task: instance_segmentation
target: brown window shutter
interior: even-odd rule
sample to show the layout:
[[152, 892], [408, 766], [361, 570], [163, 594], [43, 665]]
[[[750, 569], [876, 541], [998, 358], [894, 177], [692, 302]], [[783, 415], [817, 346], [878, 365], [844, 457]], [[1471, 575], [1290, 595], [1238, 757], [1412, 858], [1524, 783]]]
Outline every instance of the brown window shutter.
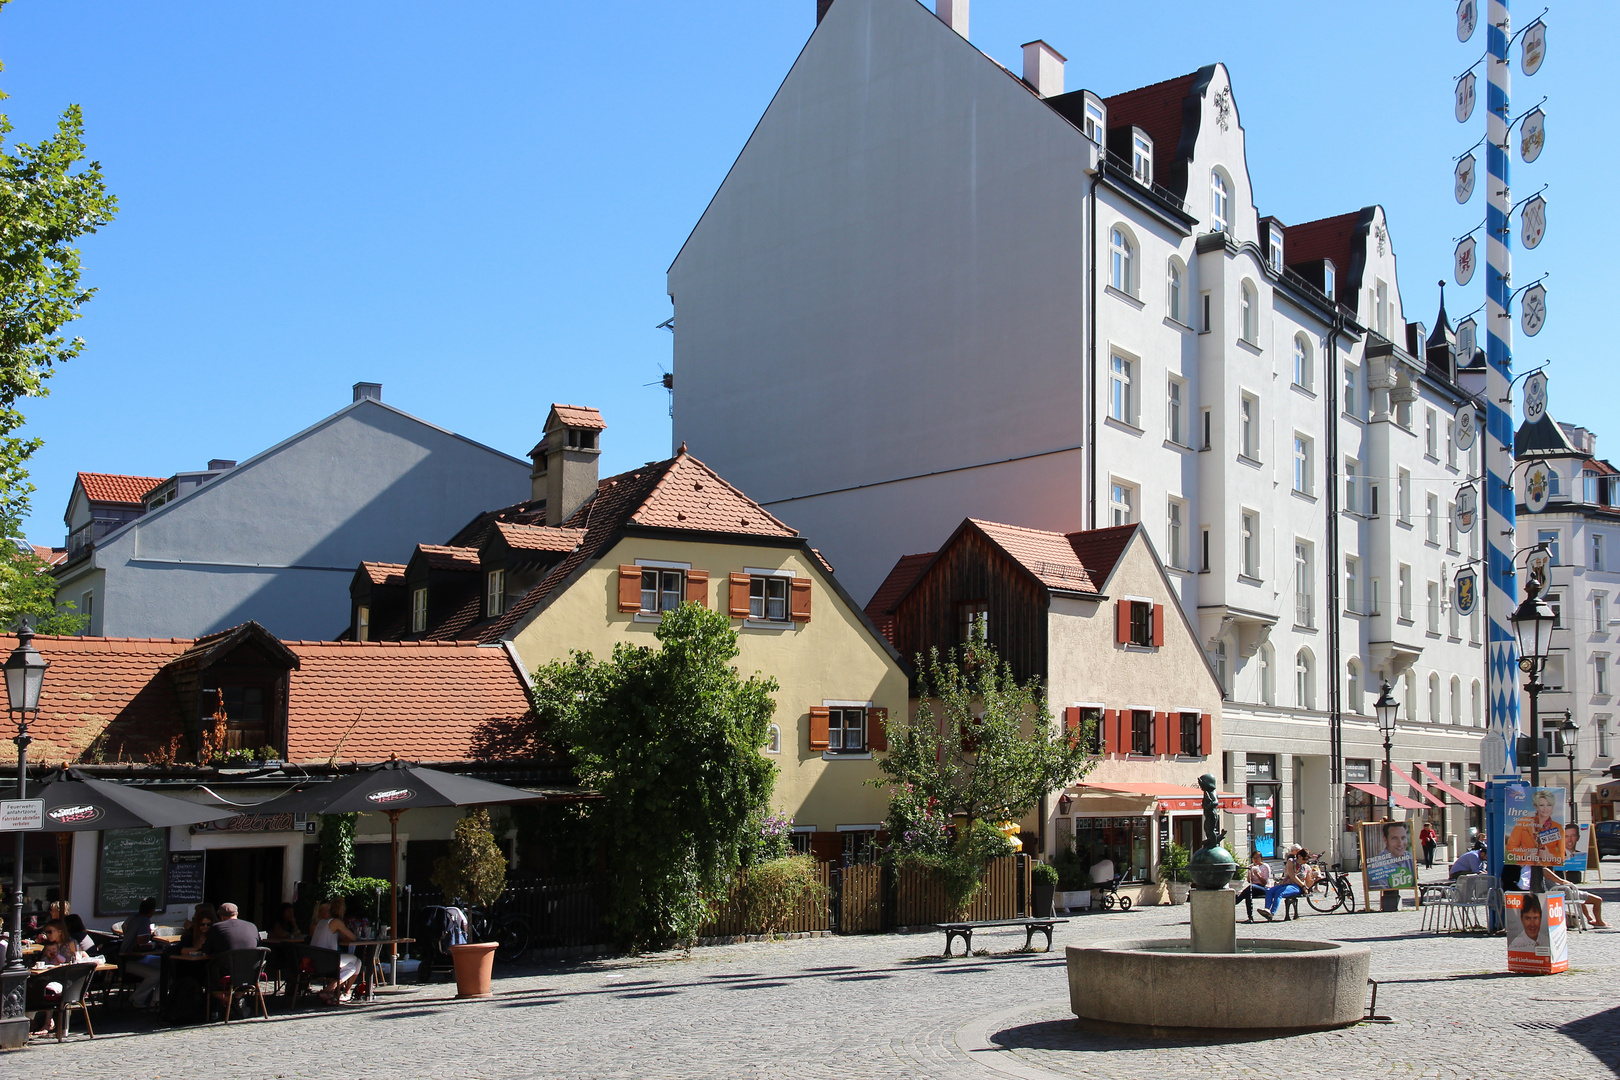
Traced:
[[809, 739], [808, 744], [810, 749], [827, 749], [829, 745], [829, 730], [830, 710], [826, 707], [811, 707], [809, 711]]
[[1081, 710], [1077, 707], [1068, 707], [1063, 710], [1063, 729], [1070, 734], [1071, 741], [1078, 737], [1081, 727]]
[[1103, 740], [1105, 753], [1119, 753], [1118, 711], [1110, 709], [1105, 709], [1103, 715], [1104, 736]]
[[704, 570], [689, 570], [686, 574], [686, 601], [700, 606], [707, 607], [709, 574]]
[[792, 621], [799, 622], [808, 622], [811, 618], [811, 583], [809, 578], [803, 577], [796, 577], [791, 581], [790, 598], [790, 608]]
[[641, 610], [641, 588], [642, 568], [636, 565], [620, 564], [619, 569], [618, 596], [618, 610], [622, 612], [634, 612]]
[[1164, 642], [1165, 605], [1161, 604], [1154, 604], [1152, 620], [1152, 643], [1154, 647], [1162, 647]]
[[1207, 756], [1211, 751], [1211, 715], [1206, 713], [1199, 716], [1199, 738], [1200, 754]]
[[732, 573], [729, 575], [728, 598], [728, 610], [731, 618], [747, 618], [750, 611], [750, 576], [746, 574]]
[[1116, 644], [1126, 644], [1130, 642], [1131, 634], [1131, 602], [1126, 600], [1116, 600]]
[[1158, 712], [1156, 716], [1159, 738], [1157, 750], [1160, 755], [1167, 756], [1173, 756], [1180, 752], [1177, 724], [1180, 714], [1169, 712]]
[[888, 751], [887, 739], [886, 726], [888, 718], [888, 712], [886, 708], [873, 707], [868, 709], [867, 717], [868, 723], [868, 748], [873, 751]]

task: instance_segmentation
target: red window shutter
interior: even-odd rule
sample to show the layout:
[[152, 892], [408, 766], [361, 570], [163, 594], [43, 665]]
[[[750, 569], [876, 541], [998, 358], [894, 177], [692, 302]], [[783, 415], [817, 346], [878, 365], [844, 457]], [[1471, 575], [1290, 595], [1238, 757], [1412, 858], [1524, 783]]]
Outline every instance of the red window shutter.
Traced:
[[1211, 715], [1206, 713], [1199, 716], [1199, 738], [1200, 754], [1207, 756], [1211, 751]]
[[686, 601], [707, 608], [709, 575], [706, 570], [689, 570], [686, 574]]
[[642, 570], [638, 565], [620, 564], [619, 569], [618, 594], [618, 610], [622, 612], [634, 612], [641, 610], [641, 586]]
[[1180, 751], [1177, 726], [1179, 714], [1170, 712], [1160, 712], [1155, 715], [1160, 736], [1157, 748], [1159, 754], [1165, 756], [1173, 756]]
[[1104, 753], [1118, 753], [1120, 745], [1118, 711], [1107, 708], [1103, 714], [1104, 736]]
[[729, 576], [728, 597], [728, 611], [731, 618], [748, 618], [750, 610], [750, 575], [731, 572]]
[[796, 577], [791, 581], [790, 600], [790, 608], [792, 621], [799, 622], [808, 622], [811, 618], [811, 583], [808, 578]]
[[1153, 607], [1152, 628], [1152, 643], [1154, 647], [1163, 647], [1164, 640], [1165, 605], [1156, 603]]
[[1130, 642], [1131, 634], [1131, 602], [1126, 600], [1116, 600], [1116, 644], [1126, 644]]
[[887, 742], [886, 727], [889, 711], [885, 708], [874, 707], [868, 709], [868, 748], [873, 751], [887, 751], [888, 747]]
[[827, 749], [829, 745], [829, 732], [830, 710], [826, 707], [811, 707], [809, 711], [809, 729], [808, 744], [810, 749]]
[[1081, 729], [1081, 710], [1077, 707], [1068, 707], [1063, 710], [1063, 727], [1072, 742], [1079, 737]]

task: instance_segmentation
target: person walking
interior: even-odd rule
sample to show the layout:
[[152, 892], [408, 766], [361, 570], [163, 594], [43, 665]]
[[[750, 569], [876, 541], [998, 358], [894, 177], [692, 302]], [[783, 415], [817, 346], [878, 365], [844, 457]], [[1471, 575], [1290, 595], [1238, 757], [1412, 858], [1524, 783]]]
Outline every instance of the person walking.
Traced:
[[1438, 841], [1438, 834], [1432, 824], [1426, 823], [1419, 836], [1423, 852], [1425, 869], [1432, 869], [1435, 849]]

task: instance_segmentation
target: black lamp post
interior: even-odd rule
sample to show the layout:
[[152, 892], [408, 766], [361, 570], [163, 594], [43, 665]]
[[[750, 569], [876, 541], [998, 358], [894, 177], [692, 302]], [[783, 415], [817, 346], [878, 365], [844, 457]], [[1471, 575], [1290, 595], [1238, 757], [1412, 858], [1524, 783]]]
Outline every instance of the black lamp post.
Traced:
[[[32, 739], [28, 732], [29, 714], [37, 714], [45, 670], [50, 665], [32, 645], [33, 631], [25, 624], [19, 632], [19, 642], [4, 665], [8, 710], [18, 727], [13, 741], [17, 748], [18, 766], [17, 799], [26, 799], [26, 750]], [[15, 859], [10, 942], [6, 971], [23, 970], [22, 941], [25, 841], [26, 832], [18, 830], [15, 839]]]
[[1565, 718], [1559, 729], [1562, 735], [1564, 751], [1568, 765], [1569, 783], [1567, 795], [1568, 801], [1568, 815], [1567, 822], [1576, 824], [1578, 816], [1575, 795], [1575, 761], [1580, 727], [1575, 724], [1571, 716], [1566, 712]]
[[1528, 677], [1526, 689], [1530, 697], [1530, 711], [1531, 785], [1539, 787], [1541, 740], [1539, 717], [1539, 695], [1543, 688], [1542, 677], [1550, 646], [1550, 637], [1558, 616], [1540, 595], [1544, 586], [1539, 576], [1532, 573], [1525, 584], [1525, 599], [1510, 618], [1519, 640], [1520, 652], [1519, 667]]
[[1391, 762], [1392, 738], [1396, 726], [1398, 705], [1391, 693], [1392, 687], [1387, 678], [1382, 685], [1380, 695], [1374, 705], [1374, 710], [1379, 728], [1384, 737], [1384, 778], [1386, 782], [1386, 819], [1395, 820], [1393, 800], [1393, 772]]

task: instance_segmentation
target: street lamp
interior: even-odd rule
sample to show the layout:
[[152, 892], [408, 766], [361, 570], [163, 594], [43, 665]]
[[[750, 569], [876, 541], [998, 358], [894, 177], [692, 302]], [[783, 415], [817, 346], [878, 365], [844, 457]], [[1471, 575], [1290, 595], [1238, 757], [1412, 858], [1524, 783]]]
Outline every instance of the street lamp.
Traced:
[[1530, 678], [1525, 687], [1530, 697], [1531, 785], [1540, 785], [1540, 748], [1539, 695], [1543, 688], [1541, 680], [1550, 646], [1550, 639], [1557, 617], [1550, 605], [1540, 597], [1543, 585], [1539, 575], [1531, 574], [1525, 584], [1525, 599], [1510, 618], [1518, 637], [1520, 650], [1519, 668]]
[[1377, 720], [1378, 726], [1384, 737], [1384, 777], [1387, 785], [1386, 792], [1386, 815], [1388, 820], [1395, 820], [1393, 801], [1393, 774], [1391, 762], [1392, 737], [1396, 727], [1398, 704], [1392, 695], [1390, 682], [1386, 678], [1382, 685], [1380, 695], [1373, 707]]
[[1565, 718], [1559, 729], [1562, 737], [1564, 751], [1568, 765], [1569, 783], [1567, 795], [1568, 801], [1569, 815], [1567, 819], [1568, 823], [1576, 823], [1578, 818], [1575, 795], [1575, 761], [1580, 727], [1573, 721], [1571, 714], [1566, 711]]
[[[50, 665], [32, 645], [33, 631], [25, 622], [19, 632], [19, 642], [4, 665], [8, 709], [17, 726], [17, 734], [12, 740], [17, 748], [18, 766], [17, 799], [26, 799], [26, 750], [32, 739], [28, 732], [29, 713], [37, 714], [45, 670]], [[6, 971], [20, 971], [24, 969], [22, 954], [22, 926], [24, 882], [25, 832], [19, 829], [15, 836], [15, 860], [10, 942]]]

